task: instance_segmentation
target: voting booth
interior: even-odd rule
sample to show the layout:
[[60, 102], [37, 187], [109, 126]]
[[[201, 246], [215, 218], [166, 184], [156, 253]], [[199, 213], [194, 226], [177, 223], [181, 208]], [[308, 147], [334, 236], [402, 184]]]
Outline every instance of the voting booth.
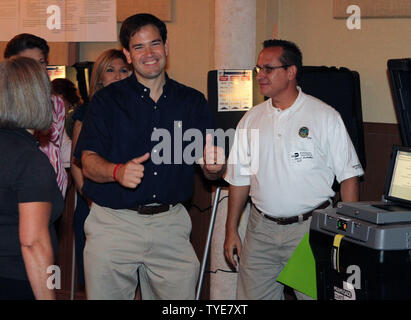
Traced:
[[339, 203], [336, 208], [321, 210], [316, 210], [313, 214], [310, 230], [310, 245], [316, 262], [317, 294], [318, 299], [353, 300], [398, 299], [411, 299], [411, 238], [411, 148], [406, 147], [394, 146], [391, 157], [384, 194], [384, 200], [375, 202]]
[[411, 234], [411, 90], [411, 59], [388, 60], [388, 66], [403, 146], [393, 146], [388, 168], [382, 197], [382, 201], [346, 203], [340, 202], [336, 207], [322, 210], [316, 210], [313, 214], [310, 230], [309, 241], [312, 252], [315, 259], [316, 273], [317, 296], [318, 300], [374, 300], [411, 299]]

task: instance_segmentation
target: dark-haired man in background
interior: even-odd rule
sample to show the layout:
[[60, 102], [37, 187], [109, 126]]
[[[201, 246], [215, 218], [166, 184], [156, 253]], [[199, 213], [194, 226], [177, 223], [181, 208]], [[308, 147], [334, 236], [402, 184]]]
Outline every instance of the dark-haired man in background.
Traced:
[[31, 58], [38, 61], [45, 69], [48, 63], [49, 47], [47, 43], [44, 39], [34, 35], [26, 33], [22, 33], [17, 35], [10, 40], [7, 44], [4, 53], [4, 58], [9, 58], [17, 55]]
[[[166, 25], [160, 20], [149, 14], [138, 14], [128, 18], [123, 22], [120, 33], [120, 40], [125, 54], [134, 71], [130, 77], [103, 88], [93, 96], [76, 148], [75, 157], [81, 160], [86, 180], [82, 190], [93, 202], [90, 214], [85, 223], [86, 244], [84, 252], [86, 291], [89, 299], [134, 299], [136, 286], [140, 283], [142, 299], [193, 299], [199, 270], [199, 262], [190, 242], [191, 220], [183, 204], [190, 199], [193, 191], [194, 165], [189, 163], [156, 163], [152, 157], [163, 151], [155, 147], [159, 143], [152, 140], [153, 131], [166, 129], [171, 135], [169, 150], [175, 150], [174, 135], [178, 134], [181, 138], [188, 129], [196, 128], [205, 136], [206, 129], [213, 128], [212, 117], [203, 94], [196, 90], [185, 86], [169, 78], [165, 72], [168, 46]], [[205, 177], [212, 179], [220, 178], [225, 169], [225, 164], [212, 162], [208, 164], [208, 159], [224, 154], [222, 150], [207, 143], [204, 152], [205, 164], [201, 164]], [[181, 158], [181, 154], [174, 154], [172, 159]], [[183, 148], [189, 143], [184, 140]]]
[[[362, 175], [363, 171], [349, 136], [338, 112], [323, 102], [301, 91], [296, 83], [302, 67], [302, 55], [298, 47], [289, 41], [279, 40], [266, 40], [255, 67], [261, 94], [271, 99], [251, 108], [238, 124], [234, 143], [228, 162], [226, 180], [230, 185], [224, 249], [226, 258], [233, 266], [237, 265], [234, 255], [236, 251], [239, 258], [239, 270], [237, 299], [283, 299], [283, 286], [276, 279], [305, 233], [309, 232], [312, 211], [329, 206], [334, 193], [332, 186], [335, 177], [341, 185], [341, 196], [343, 201], [358, 201], [358, 176]], [[251, 211], [243, 246], [238, 235], [238, 221], [249, 195], [252, 201]], [[297, 299], [309, 299], [306, 295], [296, 291]]]

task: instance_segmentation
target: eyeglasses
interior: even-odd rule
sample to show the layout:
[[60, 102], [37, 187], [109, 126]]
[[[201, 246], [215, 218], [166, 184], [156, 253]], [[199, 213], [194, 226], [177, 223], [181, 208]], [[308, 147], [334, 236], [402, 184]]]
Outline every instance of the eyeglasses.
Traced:
[[253, 70], [256, 74], [260, 74], [258, 73], [263, 72], [265, 74], [269, 74], [276, 69], [285, 68], [286, 68], [292, 65], [282, 65], [280, 66], [265, 66], [263, 67], [255, 66]]

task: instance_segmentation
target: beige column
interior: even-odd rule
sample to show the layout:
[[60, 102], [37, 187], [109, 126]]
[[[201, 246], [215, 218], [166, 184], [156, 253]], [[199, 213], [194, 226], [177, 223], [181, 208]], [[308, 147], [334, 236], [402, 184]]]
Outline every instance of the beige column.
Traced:
[[[255, 65], [256, 24], [256, 0], [215, 0], [215, 46], [214, 53], [215, 69], [251, 69]], [[223, 247], [225, 235], [225, 225], [227, 214], [227, 200], [228, 190], [224, 188], [221, 192], [220, 199], [224, 199], [219, 204], [215, 220], [215, 225], [210, 250], [210, 300], [230, 300], [235, 299], [237, 284], [237, 273], [230, 273], [230, 267], [225, 260], [223, 251]], [[244, 237], [246, 224], [248, 220], [249, 209], [247, 205], [247, 209], [244, 211], [239, 227], [240, 237]]]
[[255, 64], [256, 23], [256, 0], [215, 0], [215, 46], [214, 50], [215, 64], [215, 69], [239, 69], [252, 68]]

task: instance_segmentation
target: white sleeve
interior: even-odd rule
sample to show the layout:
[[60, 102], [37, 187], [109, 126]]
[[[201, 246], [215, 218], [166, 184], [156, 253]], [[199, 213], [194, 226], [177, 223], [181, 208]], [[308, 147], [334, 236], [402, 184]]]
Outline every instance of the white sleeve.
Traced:
[[345, 126], [339, 113], [335, 112], [331, 120], [333, 122], [328, 126], [329, 130], [328, 134], [330, 146], [329, 146], [331, 161], [334, 173], [339, 184], [340, 183], [349, 178], [357, 176], [362, 176], [364, 172], [357, 155], [354, 147]]

